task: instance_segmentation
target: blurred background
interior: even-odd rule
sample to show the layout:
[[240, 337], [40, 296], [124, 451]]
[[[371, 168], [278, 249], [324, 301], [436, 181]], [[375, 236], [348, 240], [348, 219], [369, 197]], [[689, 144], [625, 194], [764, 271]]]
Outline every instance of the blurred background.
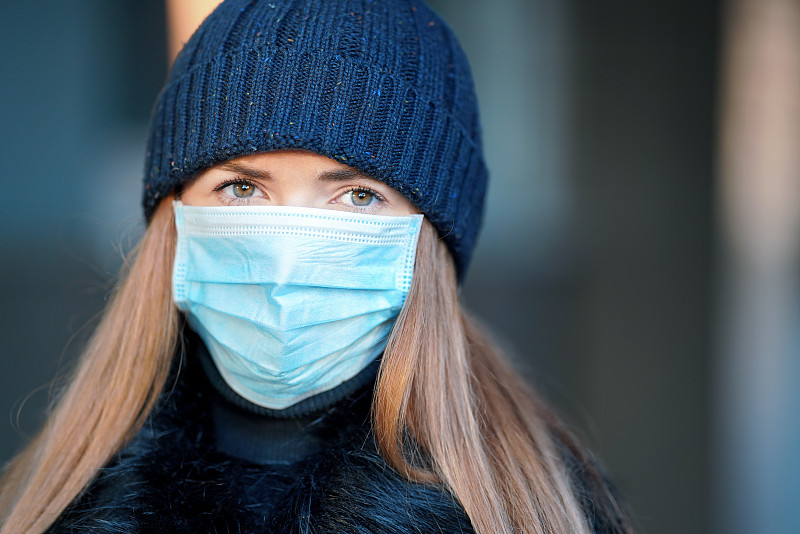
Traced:
[[[492, 0], [437, 0], [430, 2], [454, 27], [470, 57], [480, 98], [488, 163], [492, 174], [484, 230], [462, 293], [465, 303], [488, 324], [514, 356], [518, 368], [540, 388], [604, 464], [629, 505], [640, 533], [800, 533], [800, 214], [800, 3], [795, 0]], [[141, 233], [140, 184], [148, 114], [168, 68], [164, 0], [25, 1], [0, 3], [0, 113], [2, 117], [0, 242], [0, 463], [10, 458], [39, 425], [55, 377], [79, 351], [95, 323], [123, 257]]]

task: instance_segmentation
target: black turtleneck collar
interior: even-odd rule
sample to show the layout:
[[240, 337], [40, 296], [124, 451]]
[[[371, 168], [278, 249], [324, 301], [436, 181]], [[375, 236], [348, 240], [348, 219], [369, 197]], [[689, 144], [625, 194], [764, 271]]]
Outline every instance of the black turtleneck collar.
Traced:
[[325, 422], [335, 414], [337, 419], [348, 412], [368, 426], [370, 402], [379, 364], [379, 358], [353, 378], [329, 391], [318, 394], [283, 410], [275, 410], [255, 405], [239, 395], [227, 385], [214, 364], [202, 340], [192, 332], [187, 332], [187, 356], [200, 364], [204, 381], [208, 390], [209, 410], [213, 432], [214, 447], [224, 454], [258, 464], [287, 465], [300, 461], [319, 451], [327, 445], [338, 441], [338, 437], [331, 434], [337, 432]]

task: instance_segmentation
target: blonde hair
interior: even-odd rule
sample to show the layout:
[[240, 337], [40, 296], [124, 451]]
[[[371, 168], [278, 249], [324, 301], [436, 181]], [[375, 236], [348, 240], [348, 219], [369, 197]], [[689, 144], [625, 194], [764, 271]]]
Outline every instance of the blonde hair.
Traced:
[[[373, 425], [380, 450], [390, 465], [412, 481], [441, 485], [461, 502], [477, 533], [589, 533], [590, 529], [562, 454], [565, 445], [600, 491], [605, 488], [586, 459], [542, 404], [537, 402], [476, 324], [462, 312], [457, 296], [457, 282], [452, 259], [431, 225], [425, 222], [420, 238], [414, 280], [384, 355], [373, 402]], [[160, 202], [129, 267], [67, 386], [38, 436], [7, 466], [0, 483], [0, 534], [44, 532], [142, 425], [164, 386], [179, 336], [178, 314], [171, 300], [171, 270], [176, 240], [170, 198]], [[603, 493], [602, 500], [615, 516], [621, 517], [612, 496]]]

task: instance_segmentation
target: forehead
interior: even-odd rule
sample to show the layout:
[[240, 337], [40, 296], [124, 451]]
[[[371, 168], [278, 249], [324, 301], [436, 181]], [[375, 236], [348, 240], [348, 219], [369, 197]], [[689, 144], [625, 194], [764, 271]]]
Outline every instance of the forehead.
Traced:
[[369, 176], [354, 168], [332, 159], [313, 152], [304, 150], [292, 149], [252, 154], [235, 158], [215, 165], [209, 169], [236, 170], [242, 171], [247, 170], [259, 170], [271, 173], [291, 173], [318, 174], [328, 172], [337, 172], [354, 176], [369, 178]]

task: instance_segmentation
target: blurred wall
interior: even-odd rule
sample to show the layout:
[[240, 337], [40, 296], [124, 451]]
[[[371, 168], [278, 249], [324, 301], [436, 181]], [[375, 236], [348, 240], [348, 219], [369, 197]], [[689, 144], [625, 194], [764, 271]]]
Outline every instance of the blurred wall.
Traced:
[[599, 427], [601, 457], [606, 458], [630, 499], [634, 515], [645, 532], [707, 532], [709, 528], [709, 426], [710, 410], [713, 238], [714, 129], [719, 16], [717, 1], [686, 1], [664, 2], [619, 1], [608, 4], [576, 2], [576, 92], [571, 175], [580, 204], [576, 221], [586, 260], [575, 326], [580, 340], [578, 349], [587, 367], [575, 379]]
[[107, 2], [100, 0], [0, 2], [0, 73], [0, 111], [3, 141], [0, 145], [0, 178], [4, 195], [0, 216], [0, 382], [0, 461], [4, 462], [38, 426], [56, 369], [78, 351], [110, 288], [122, 256], [141, 231], [139, 201], [144, 137], [149, 110], [167, 72], [162, 2], [134, 0]]

